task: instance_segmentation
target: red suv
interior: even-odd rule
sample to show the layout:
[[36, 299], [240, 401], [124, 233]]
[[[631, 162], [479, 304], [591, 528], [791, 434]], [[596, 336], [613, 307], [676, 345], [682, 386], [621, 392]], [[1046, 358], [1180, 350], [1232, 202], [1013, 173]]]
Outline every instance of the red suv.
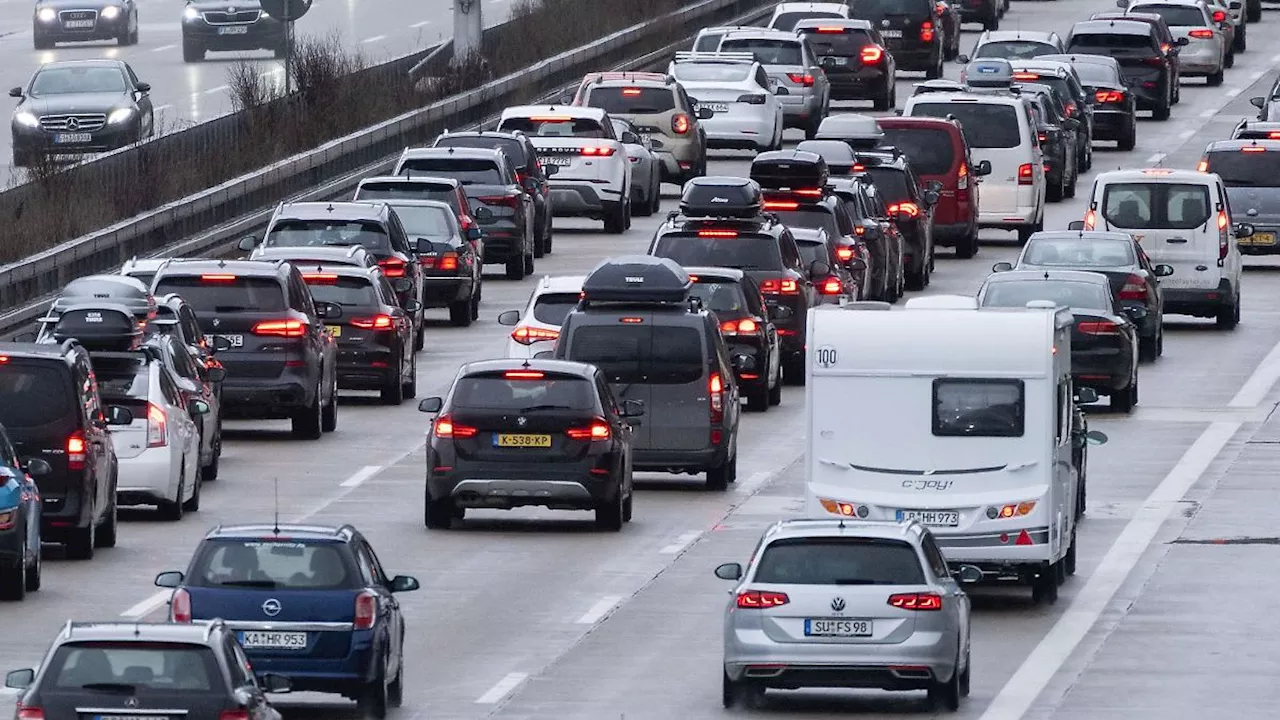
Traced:
[[979, 176], [989, 174], [991, 170], [989, 161], [973, 164], [959, 121], [946, 119], [914, 117], [879, 118], [878, 123], [885, 134], [883, 145], [896, 147], [907, 157], [923, 184], [936, 180], [942, 184], [939, 200], [934, 209], [934, 242], [938, 245], [954, 247], [959, 258], [971, 258], [978, 249]]

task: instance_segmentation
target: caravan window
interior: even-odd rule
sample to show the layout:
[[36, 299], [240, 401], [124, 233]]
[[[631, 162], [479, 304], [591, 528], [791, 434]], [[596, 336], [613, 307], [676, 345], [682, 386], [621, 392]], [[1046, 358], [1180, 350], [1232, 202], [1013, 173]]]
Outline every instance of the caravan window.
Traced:
[[1022, 381], [1013, 379], [940, 379], [933, 382], [933, 435], [938, 436], [1021, 437], [1024, 433], [1025, 393]]

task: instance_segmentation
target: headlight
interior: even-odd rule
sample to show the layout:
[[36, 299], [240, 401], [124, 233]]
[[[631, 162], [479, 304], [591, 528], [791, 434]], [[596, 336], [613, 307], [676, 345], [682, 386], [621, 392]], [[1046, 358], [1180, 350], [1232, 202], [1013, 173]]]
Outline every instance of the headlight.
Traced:
[[37, 10], [37, 16], [40, 21], [45, 22], [53, 22], [57, 17], [57, 12], [52, 8], [48, 7], [44, 7]]
[[196, 8], [192, 7], [187, 7], [184, 12], [184, 18], [187, 20], [194, 20], [200, 18], [200, 12]]
[[111, 112], [107, 119], [108, 124], [118, 124], [127, 121], [133, 115], [134, 111], [132, 108], [121, 108]]
[[101, 12], [101, 16], [103, 19], [110, 20], [114, 19], [120, 15], [120, 8], [115, 6], [106, 6]]
[[28, 127], [39, 127], [39, 119], [32, 113], [24, 111], [14, 114], [14, 120], [19, 124]]

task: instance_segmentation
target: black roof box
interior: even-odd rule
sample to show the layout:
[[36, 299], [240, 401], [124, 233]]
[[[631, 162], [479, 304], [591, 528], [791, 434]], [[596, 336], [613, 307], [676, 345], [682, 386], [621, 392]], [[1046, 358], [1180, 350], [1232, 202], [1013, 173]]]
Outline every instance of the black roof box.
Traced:
[[92, 350], [122, 351], [136, 349], [142, 342], [143, 330], [130, 308], [122, 304], [109, 303], [79, 304], [66, 308], [61, 314], [53, 331], [56, 342], [74, 339], [87, 349]]
[[585, 279], [582, 287], [583, 299], [588, 302], [657, 303], [662, 304], [685, 303], [694, 282], [682, 267], [670, 259], [641, 255], [632, 255], [608, 259], [597, 265]]
[[680, 203], [680, 212], [689, 217], [706, 217], [755, 218], [760, 214], [762, 207], [761, 188], [755, 181], [743, 178], [706, 176], [692, 179], [685, 184]]
[[72, 281], [65, 286], [51, 306], [49, 316], [55, 317], [69, 308], [87, 303], [105, 303], [124, 306], [138, 319], [150, 319], [156, 316], [157, 304], [147, 285], [137, 278], [121, 275], [107, 275], [103, 274], [84, 277]]
[[829, 177], [829, 169], [823, 157], [817, 153], [797, 150], [782, 150], [761, 153], [756, 156], [751, 165], [750, 178], [766, 189], [791, 190], [823, 188], [827, 184]]

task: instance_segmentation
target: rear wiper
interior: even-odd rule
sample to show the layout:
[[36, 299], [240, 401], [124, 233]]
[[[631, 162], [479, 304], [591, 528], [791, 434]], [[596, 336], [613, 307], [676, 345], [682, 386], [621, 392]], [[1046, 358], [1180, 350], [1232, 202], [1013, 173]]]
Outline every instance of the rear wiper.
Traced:
[[229, 581], [222, 581], [218, 584], [222, 586], [249, 587], [271, 589], [276, 587], [276, 582], [271, 580], [231, 580]]
[[564, 405], [545, 404], [526, 407], [519, 410], [520, 414], [540, 411], [561, 410], [573, 410], [574, 408]]
[[137, 686], [133, 684], [109, 682], [102, 682], [98, 683], [87, 683], [80, 686], [81, 689], [126, 693], [132, 694], [136, 692]]
[[242, 306], [219, 305], [213, 310], [217, 313], [232, 313], [245, 312], [249, 310], [249, 308]]

